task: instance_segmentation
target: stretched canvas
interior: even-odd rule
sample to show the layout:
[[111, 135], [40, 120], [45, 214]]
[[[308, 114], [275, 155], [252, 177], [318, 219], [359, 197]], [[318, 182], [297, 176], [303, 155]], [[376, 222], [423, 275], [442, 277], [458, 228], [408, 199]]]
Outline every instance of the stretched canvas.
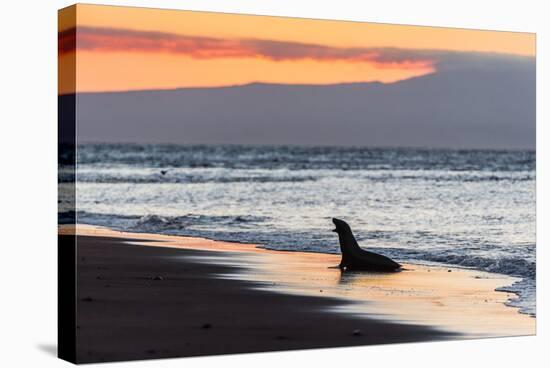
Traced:
[[535, 200], [535, 34], [524, 33], [91, 5], [75, 5], [59, 11], [59, 357], [79, 363], [508, 336], [535, 334], [536, 319]]

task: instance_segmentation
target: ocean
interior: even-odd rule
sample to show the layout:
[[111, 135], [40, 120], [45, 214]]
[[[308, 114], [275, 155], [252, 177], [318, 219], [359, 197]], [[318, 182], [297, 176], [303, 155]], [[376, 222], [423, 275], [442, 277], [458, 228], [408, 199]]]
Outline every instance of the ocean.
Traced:
[[[337, 236], [332, 232], [331, 217], [338, 217], [348, 222], [362, 247], [402, 261], [472, 268], [519, 277], [520, 281], [505, 289], [518, 295], [508, 303], [535, 317], [536, 231], [535, 151], [454, 150], [274, 146], [198, 145], [82, 144], [77, 147], [77, 223], [105, 226], [120, 230], [204, 237], [214, 239], [258, 244], [268, 249], [331, 253], [339, 253]], [[60, 223], [73, 216], [69, 199], [59, 190]], [[66, 168], [60, 167], [60, 186], [67, 185]]]

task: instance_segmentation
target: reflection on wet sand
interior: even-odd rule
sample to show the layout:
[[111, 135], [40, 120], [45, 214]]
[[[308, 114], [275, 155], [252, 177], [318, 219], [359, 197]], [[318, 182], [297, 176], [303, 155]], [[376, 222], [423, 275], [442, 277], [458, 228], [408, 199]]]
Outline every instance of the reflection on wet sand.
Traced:
[[231, 264], [247, 267], [236, 274], [223, 276], [264, 282], [264, 288], [285, 293], [341, 298], [343, 302], [334, 312], [349, 313], [361, 316], [395, 320], [406, 323], [436, 326], [443, 329], [461, 333], [469, 337], [478, 337], [520, 335], [532, 334], [535, 330], [535, 319], [518, 313], [517, 309], [503, 305], [513, 294], [495, 291], [496, 288], [513, 283], [516, 279], [511, 277], [464, 269], [422, 265], [406, 264], [404, 271], [396, 273], [344, 272], [334, 266], [338, 264], [338, 257], [333, 255], [286, 252], [267, 252], [263, 254], [238, 253], [232, 257]]

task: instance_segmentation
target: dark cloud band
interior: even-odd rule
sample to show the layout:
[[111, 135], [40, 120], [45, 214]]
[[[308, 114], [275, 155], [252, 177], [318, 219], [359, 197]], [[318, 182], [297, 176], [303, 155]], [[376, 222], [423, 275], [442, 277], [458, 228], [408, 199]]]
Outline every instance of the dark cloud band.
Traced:
[[417, 69], [432, 68], [437, 71], [448, 68], [477, 67], [493, 67], [497, 64], [502, 65], [520, 60], [531, 62], [535, 58], [514, 55], [484, 52], [475, 52], [440, 50], [427, 50], [396, 48], [341, 48], [308, 43], [254, 39], [228, 39], [183, 35], [163, 32], [145, 31], [126, 29], [92, 27], [83, 26], [76, 29], [69, 29], [59, 33], [59, 54], [83, 50], [107, 52], [165, 53], [183, 55], [196, 59], [251, 58], [265, 59], [277, 62], [311, 60], [322, 62], [348, 62], [365, 63], [380, 68]]
[[[437, 60], [432, 55], [412, 50], [384, 48], [340, 48], [314, 44], [268, 40], [248, 39], [225, 39], [182, 35], [160, 32], [141, 31], [126, 29], [87, 27], [78, 27], [78, 30], [72, 29], [59, 33], [59, 50], [61, 54], [76, 50], [74, 49], [107, 52], [142, 52], [179, 54], [198, 59], [237, 58], [260, 58], [276, 61], [288, 61], [311, 60], [324, 62], [339, 61], [368, 63], [383, 67], [410, 68], [423, 68], [433, 66]], [[74, 40], [76, 33], [77, 37], [76, 47]]]

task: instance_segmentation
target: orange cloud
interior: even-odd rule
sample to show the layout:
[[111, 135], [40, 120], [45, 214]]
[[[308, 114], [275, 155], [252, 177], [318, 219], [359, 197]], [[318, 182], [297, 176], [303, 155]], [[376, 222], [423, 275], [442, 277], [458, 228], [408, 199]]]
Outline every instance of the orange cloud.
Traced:
[[252, 39], [226, 39], [196, 36], [189, 36], [163, 32], [141, 31], [126, 29], [90, 27], [85, 26], [79, 27], [76, 32], [74, 28], [59, 32], [59, 48], [60, 54], [74, 51], [74, 38], [77, 33], [76, 48], [80, 50], [103, 52], [122, 52], [163, 53], [183, 55], [196, 59], [245, 58], [259, 58], [277, 62], [309, 60], [324, 62], [344, 61], [349, 62], [366, 63], [382, 68], [423, 69], [431, 67], [437, 62], [436, 53], [419, 50], [412, 50], [392, 48], [340, 48], [308, 43]]

